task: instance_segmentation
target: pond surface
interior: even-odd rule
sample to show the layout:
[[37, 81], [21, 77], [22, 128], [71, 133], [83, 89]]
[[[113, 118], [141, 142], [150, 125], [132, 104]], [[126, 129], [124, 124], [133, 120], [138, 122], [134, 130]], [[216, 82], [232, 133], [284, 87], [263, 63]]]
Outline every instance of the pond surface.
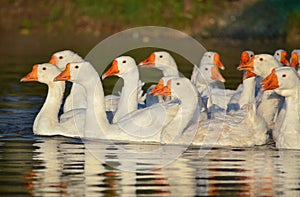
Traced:
[[[137, 155], [134, 159], [121, 150], [149, 150], [159, 148], [159, 144], [143, 144], [123, 142], [117, 142], [113, 144], [109, 141], [97, 141], [97, 150], [102, 156], [101, 160], [97, 159], [80, 139], [65, 138], [60, 136], [48, 137], [33, 136], [32, 125], [35, 117], [43, 103], [46, 93], [46, 86], [38, 83], [19, 84], [19, 79], [29, 72], [33, 64], [48, 61], [53, 52], [68, 48], [74, 50], [80, 54], [86, 54], [98, 41], [80, 37], [80, 43], [74, 43], [72, 39], [36, 37], [9, 37], [1, 39], [0, 58], [0, 88], [0, 194], [6, 196], [136, 196], [276, 196], [300, 196], [300, 151], [294, 150], [277, 150], [272, 142], [266, 145], [247, 148], [223, 148], [203, 147], [191, 146], [181, 156], [163, 168], [158, 168], [156, 164], [167, 155], [158, 155], [150, 160], [145, 156]], [[217, 44], [218, 42], [207, 42], [209, 50], [215, 49], [220, 53], [225, 65], [230, 65], [231, 72], [224, 73], [232, 87], [236, 87], [242, 76], [233, 69], [238, 63], [241, 50], [248, 49], [250, 45], [237, 45]], [[272, 47], [266, 48], [266, 52], [274, 50], [281, 45], [272, 45]], [[124, 166], [134, 170], [136, 172], [119, 170]], [[257, 51], [261, 52], [261, 46], [257, 46]], [[231, 51], [226, 48], [230, 47]]]

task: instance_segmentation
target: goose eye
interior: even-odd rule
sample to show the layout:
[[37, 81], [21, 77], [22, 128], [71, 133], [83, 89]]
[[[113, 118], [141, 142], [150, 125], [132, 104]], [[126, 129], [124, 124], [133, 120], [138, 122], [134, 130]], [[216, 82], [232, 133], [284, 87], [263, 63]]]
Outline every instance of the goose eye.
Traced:
[[177, 82], [176, 85], [180, 85], [180, 82]]
[[277, 56], [279, 56], [279, 53], [276, 53]]
[[207, 71], [208, 69], [206, 66], [205, 70]]
[[211, 58], [210, 54], [208, 57]]
[[63, 56], [59, 56], [59, 59], [63, 59]]
[[159, 57], [162, 58], [164, 56], [160, 55]]
[[253, 55], [253, 54], [251, 54], [250, 56], [252, 59]]
[[126, 60], [123, 60], [122, 63], [125, 64], [126, 62]]
[[48, 68], [44, 67], [43, 66], [42, 70], [46, 70]]
[[283, 74], [282, 77], [286, 77], [286, 74]]
[[263, 58], [258, 59], [261, 61], [263, 61]]
[[77, 65], [76, 64], [75, 69], [78, 69], [80, 67]]

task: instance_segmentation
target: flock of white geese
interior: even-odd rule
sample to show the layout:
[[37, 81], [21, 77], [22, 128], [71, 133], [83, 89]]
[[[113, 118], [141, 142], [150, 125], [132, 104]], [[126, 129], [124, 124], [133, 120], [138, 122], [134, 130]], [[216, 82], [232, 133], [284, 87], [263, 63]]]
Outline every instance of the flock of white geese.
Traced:
[[[277, 148], [290, 149], [300, 149], [300, 78], [298, 70], [300, 50], [293, 49], [290, 60], [286, 51], [279, 48], [274, 54], [255, 54], [251, 51], [242, 52], [238, 69], [244, 71], [242, 84], [235, 90], [221, 89], [216, 85], [216, 81], [226, 82], [219, 70], [225, 68], [220, 59], [220, 55], [215, 52], [205, 52], [199, 65], [194, 67], [191, 79], [180, 76], [175, 59], [168, 52], [162, 51], [153, 52], [150, 56], [139, 64], [130, 56], [122, 56], [114, 59], [109, 69], [100, 77], [92, 64], [70, 50], [61, 51], [53, 54], [49, 63], [37, 64], [33, 66], [32, 71], [22, 78], [20, 82], [30, 82], [35, 81], [46, 84], [48, 88], [47, 96], [43, 105], [36, 117], [33, 126], [33, 134], [50, 136], [55, 135], [61, 135], [69, 137], [81, 137], [90, 139], [103, 139], [144, 142], [151, 142], [165, 144], [186, 144], [216, 146], [252, 146], [266, 144], [268, 139], [272, 138], [275, 142]], [[142, 88], [143, 84], [140, 80], [138, 67], [145, 68], [155, 68], [161, 70], [163, 75], [157, 85], [151, 87], [144, 93]], [[123, 78], [124, 85], [119, 96], [104, 95], [103, 87], [100, 80], [113, 75]], [[69, 94], [64, 101], [65, 84], [67, 80], [73, 83]], [[61, 108], [63, 103], [63, 114], [59, 113]], [[113, 117], [107, 116], [113, 113]]]

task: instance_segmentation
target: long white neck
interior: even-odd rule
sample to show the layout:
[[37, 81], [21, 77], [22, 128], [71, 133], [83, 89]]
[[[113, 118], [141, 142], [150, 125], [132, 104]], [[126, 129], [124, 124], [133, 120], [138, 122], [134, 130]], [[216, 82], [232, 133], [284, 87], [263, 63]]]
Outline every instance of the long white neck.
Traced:
[[179, 77], [178, 69], [177, 65], [175, 61], [171, 56], [168, 61], [168, 66], [163, 66], [163, 68], [161, 68], [163, 75], [164, 76], [170, 76]]
[[177, 65], [176, 68], [170, 67], [169, 66], [163, 69], [162, 70], [163, 76], [167, 76], [166, 77], [170, 76], [179, 77], [179, 72], [178, 74]]
[[117, 112], [115, 114], [113, 120], [114, 123], [118, 121], [122, 117], [130, 112], [137, 110], [138, 106], [138, 85], [139, 75], [138, 70], [139, 69], [135, 68], [130, 71], [122, 76], [124, 83], [120, 100], [118, 104]]
[[300, 113], [299, 98], [300, 90], [297, 86], [293, 91], [293, 94], [290, 94], [290, 96], [285, 97], [286, 107], [286, 113], [284, 122], [285, 126], [284, 124], [285, 129], [281, 131], [286, 132], [296, 132], [300, 131], [300, 116], [299, 118]]
[[52, 132], [54, 127], [58, 126], [59, 122], [58, 119], [58, 115], [62, 101], [65, 88], [65, 82], [53, 82], [49, 84], [48, 85], [48, 91], [47, 96], [43, 105], [43, 106], [38, 114], [35, 119], [33, 127], [33, 131], [35, 134], [42, 135], [51, 135], [51, 130]]
[[85, 89], [79, 84], [73, 83], [72, 86], [69, 96], [66, 99], [64, 105], [64, 112], [71, 111], [69, 110], [76, 109], [85, 108], [87, 107], [86, 100], [86, 96]]
[[240, 98], [238, 102], [240, 107], [244, 106], [244, 105], [249, 103], [253, 101], [255, 97], [255, 91], [256, 79], [255, 77], [251, 77], [244, 80], [243, 81], [243, 89]]
[[86, 113], [85, 130], [84, 137], [89, 138], [105, 138], [104, 133], [110, 130], [110, 125], [107, 118], [105, 110], [105, 105], [104, 94], [102, 84], [99, 77], [97, 73], [95, 73], [94, 76], [89, 76], [89, 80], [85, 81], [83, 85], [86, 90], [87, 98], [87, 108]]

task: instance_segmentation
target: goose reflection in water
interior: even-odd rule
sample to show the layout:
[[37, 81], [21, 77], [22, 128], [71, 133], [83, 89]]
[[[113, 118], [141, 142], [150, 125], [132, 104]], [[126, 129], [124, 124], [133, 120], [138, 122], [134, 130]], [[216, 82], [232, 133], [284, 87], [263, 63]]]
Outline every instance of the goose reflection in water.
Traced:
[[55, 194], [75, 196], [93, 196], [101, 194], [129, 196], [142, 195], [174, 195], [189, 196], [202, 195], [206, 196], [230, 195], [256, 196], [260, 195], [269, 196], [283, 195], [288, 196], [295, 196], [299, 194], [299, 186], [300, 174], [298, 165], [300, 161], [297, 151], [272, 150], [258, 151], [264, 147], [246, 148], [208, 148], [191, 147], [181, 156], [164, 167], [160, 166], [159, 160], [166, 155], [162, 154], [154, 159], [150, 159], [144, 154], [137, 154], [133, 157], [135, 151], [150, 152], [158, 148], [156, 144], [144, 146], [142, 151], [140, 144], [133, 144], [121, 143], [117, 145], [107, 141], [95, 141], [91, 142], [102, 156], [101, 158], [78, 140], [59, 137], [37, 139], [33, 145], [34, 149], [32, 157], [32, 171], [24, 173], [24, 181], [30, 194], [36, 196]]

